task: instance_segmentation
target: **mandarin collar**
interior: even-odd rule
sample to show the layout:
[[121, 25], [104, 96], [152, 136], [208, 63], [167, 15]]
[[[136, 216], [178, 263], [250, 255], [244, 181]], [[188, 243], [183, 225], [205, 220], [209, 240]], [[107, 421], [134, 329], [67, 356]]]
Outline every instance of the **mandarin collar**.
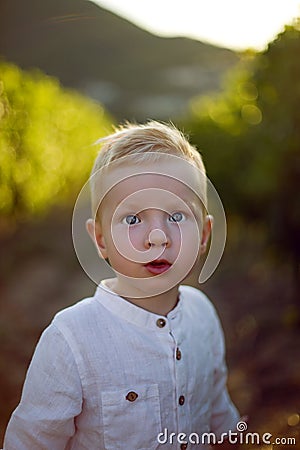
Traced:
[[[148, 311], [128, 301], [111, 290], [104, 284], [105, 280], [98, 285], [94, 298], [101, 303], [107, 310], [127, 321], [141, 327], [163, 332], [169, 332], [171, 329], [171, 321], [178, 320], [181, 316], [183, 299], [182, 298], [182, 294], [179, 286], [179, 299], [175, 307], [165, 316]], [[161, 321], [165, 321], [165, 325], [161, 326]]]

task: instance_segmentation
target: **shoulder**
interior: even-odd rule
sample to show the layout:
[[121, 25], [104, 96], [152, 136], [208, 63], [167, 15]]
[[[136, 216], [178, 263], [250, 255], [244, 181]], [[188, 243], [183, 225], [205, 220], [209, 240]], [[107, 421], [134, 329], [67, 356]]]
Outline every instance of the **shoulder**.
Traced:
[[61, 348], [66, 348], [76, 360], [79, 354], [86, 352], [91, 342], [100, 336], [102, 339], [103, 336], [101, 324], [105, 321], [105, 310], [95, 297], [87, 297], [68, 307], [60, 311], [56, 314], [48, 327], [44, 332], [47, 342], [55, 346], [57, 351]]
[[191, 286], [185, 285], [181, 285], [179, 289], [183, 302], [185, 307], [194, 311], [198, 311], [207, 315], [217, 316], [217, 314], [214, 306], [208, 297], [203, 292], [198, 289]]
[[103, 315], [102, 307], [100, 303], [93, 297], [87, 297], [68, 307], [58, 312], [54, 317], [51, 324], [56, 328], [66, 337], [71, 335], [73, 336], [80, 333], [83, 330], [94, 329], [98, 317]]
[[207, 296], [202, 291], [190, 286], [183, 285], [179, 287], [183, 302], [183, 308], [185, 320], [187, 320], [190, 326], [195, 328], [203, 334], [208, 333], [210, 339], [217, 352], [224, 352], [224, 336], [222, 326], [217, 312], [214, 306]]
[[59, 323], [65, 321], [71, 320], [75, 320], [80, 316], [84, 315], [89, 314], [90, 310], [94, 309], [94, 298], [92, 297], [88, 297], [83, 299], [82, 299], [77, 302], [76, 303], [65, 308], [56, 313], [54, 317], [53, 322]]
[[184, 313], [191, 321], [205, 324], [207, 327], [215, 330], [215, 332], [222, 334], [222, 326], [220, 322], [219, 316], [217, 312], [215, 307], [209, 298], [203, 292], [196, 288], [186, 285], [182, 285], [179, 289], [181, 295], [183, 306]]

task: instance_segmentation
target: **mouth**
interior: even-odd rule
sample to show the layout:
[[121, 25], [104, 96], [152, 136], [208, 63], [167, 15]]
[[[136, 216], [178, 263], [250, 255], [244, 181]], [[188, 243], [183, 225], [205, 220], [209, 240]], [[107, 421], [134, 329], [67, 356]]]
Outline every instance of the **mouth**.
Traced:
[[156, 275], [166, 272], [172, 265], [171, 263], [164, 259], [159, 259], [148, 263], [144, 266], [150, 273]]

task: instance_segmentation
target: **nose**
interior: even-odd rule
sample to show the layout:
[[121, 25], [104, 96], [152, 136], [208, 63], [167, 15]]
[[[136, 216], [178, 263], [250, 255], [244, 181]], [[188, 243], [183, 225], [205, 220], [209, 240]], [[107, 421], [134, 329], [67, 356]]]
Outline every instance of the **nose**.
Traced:
[[153, 246], [158, 246], [156, 247], [163, 246], [168, 246], [170, 242], [164, 231], [158, 228], [156, 228], [151, 230], [146, 240], [146, 247], [149, 248]]
[[167, 225], [166, 218], [167, 216], [165, 211], [154, 209], [147, 209], [145, 217], [145, 223], [147, 228], [144, 230], [145, 234], [145, 239], [144, 244], [147, 249], [154, 247], [169, 247], [171, 244], [170, 231]]

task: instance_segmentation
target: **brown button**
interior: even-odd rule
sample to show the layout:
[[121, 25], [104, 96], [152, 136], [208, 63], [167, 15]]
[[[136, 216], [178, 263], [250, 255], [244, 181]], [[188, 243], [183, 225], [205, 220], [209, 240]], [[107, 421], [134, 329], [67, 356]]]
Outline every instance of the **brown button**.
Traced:
[[127, 400], [131, 402], [135, 401], [138, 397], [138, 394], [133, 391], [130, 391], [126, 396], [126, 400]]
[[162, 318], [160, 318], [156, 321], [156, 324], [159, 328], [163, 328], [166, 324], [166, 320]]
[[176, 353], [176, 358], [177, 360], [181, 360], [181, 357], [182, 355], [180, 350], [177, 346]]
[[182, 406], [185, 402], [185, 398], [182, 394], [179, 398], [179, 405], [181, 405]]
[[182, 443], [184, 444], [181, 444], [180, 449], [181, 450], [186, 450], [188, 446], [186, 443]]

